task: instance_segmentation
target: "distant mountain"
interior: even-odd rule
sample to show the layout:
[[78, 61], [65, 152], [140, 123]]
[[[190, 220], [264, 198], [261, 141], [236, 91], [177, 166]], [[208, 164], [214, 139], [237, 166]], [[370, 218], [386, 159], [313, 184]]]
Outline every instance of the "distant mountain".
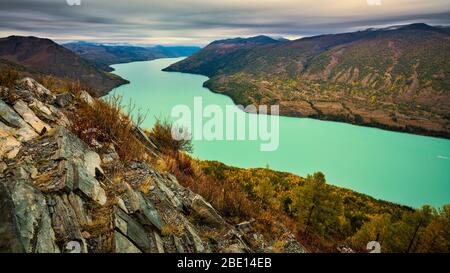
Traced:
[[184, 60], [174, 64], [166, 69], [166, 71], [180, 71], [201, 74], [211, 77], [221, 73], [228, 73], [228, 71], [237, 71], [243, 68], [246, 64], [251, 62], [251, 60], [246, 60], [254, 49], [263, 50], [267, 47], [272, 47], [278, 44], [281, 44], [281, 42], [266, 36], [255, 36], [257, 37], [243, 38], [237, 38], [214, 41], [199, 52]]
[[448, 27], [435, 27], [424, 24], [412, 24], [381, 29], [371, 29], [350, 33], [323, 35], [299, 39], [292, 41], [280, 41], [264, 38], [234, 39], [215, 41], [194, 55], [165, 69], [167, 71], [177, 71], [202, 74], [211, 77], [204, 85], [215, 91], [229, 95], [238, 104], [280, 104], [281, 114], [285, 115], [341, 121], [421, 134], [450, 137], [450, 33]]
[[116, 75], [100, 70], [76, 54], [48, 39], [33, 37], [11, 36], [5, 38], [0, 38], [0, 67], [7, 68], [14, 68], [32, 74], [38, 74], [51, 75], [60, 78], [66, 78], [80, 81], [87, 86], [98, 91], [98, 95], [105, 94], [114, 87], [129, 82]]
[[110, 66], [111, 64], [124, 63], [136, 61], [144, 61], [162, 58], [188, 56], [193, 54], [200, 50], [200, 47], [182, 46], [162, 46], [146, 47], [127, 45], [102, 44], [85, 42], [73, 42], [71, 43], [63, 44], [63, 46], [71, 50], [94, 64], [98, 67], [106, 71], [114, 71]]

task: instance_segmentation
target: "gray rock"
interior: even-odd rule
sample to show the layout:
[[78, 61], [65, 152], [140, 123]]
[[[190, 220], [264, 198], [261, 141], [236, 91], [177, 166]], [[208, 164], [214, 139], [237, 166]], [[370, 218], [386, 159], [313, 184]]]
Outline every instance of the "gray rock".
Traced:
[[33, 98], [32, 102], [29, 105], [29, 107], [33, 110], [36, 115], [42, 119], [48, 120], [51, 121], [56, 121], [58, 117], [57, 116], [54, 112], [50, 110], [50, 108], [39, 100]]
[[101, 160], [99, 155], [95, 152], [91, 151], [87, 151], [84, 155], [84, 163], [86, 168], [88, 172], [91, 176], [96, 177], [96, 172], [100, 172], [100, 173], [104, 174], [104, 172], [100, 165], [101, 165]]
[[51, 128], [50, 126], [38, 118], [35, 114], [28, 106], [25, 102], [21, 100], [17, 100], [15, 104], [14, 103], [14, 108], [16, 111], [23, 119], [26, 122], [39, 134], [40, 134], [45, 131], [49, 131]]
[[55, 242], [55, 234], [51, 224], [51, 219], [48, 212], [45, 198], [40, 192], [25, 181], [20, 176], [13, 181], [9, 181], [10, 193], [10, 197], [14, 206], [14, 217], [13, 222], [8, 224], [7, 226], [13, 225], [17, 231], [17, 240], [19, 240], [24, 252], [54, 253], [59, 252], [59, 249]]
[[87, 91], [83, 90], [82, 90], [79, 95], [79, 98], [83, 101], [90, 105], [93, 105], [95, 101], [94, 100], [92, 97]]
[[86, 197], [96, 202], [101, 205], [105, 204], [107, 200], [106, 193], [95, 177], [95, 171], [100, 168], [99, 163], [100, 160], [98, 154], [90, 150], [88, 146], [77, 137], [63, 127], [57, 127], [55, 135], [58, 146], [58, 149], [52, 159], [57, 160], [64, 160], [61, 164], [60, 170], [65, 170], [64, 187], [69, 190], [72, 188], [81, 192]]
[[140, 193], [136, 194], [139, 198], [139, 204], [140, 202], [139, 210], [135, 213], [138, 218], [140, 222], [146, 225], [151, 225], [155, 226], [158, 230], [161, 230], [164, 225], [164, 223], [159, 214], [151, 202], [151, 201], [146, 198]]
[[14, 134], [18, 139], [20, 141], [28, 141], [38, 136], [34, 129], [19, 116], [12, 108], [7, 105], [4, 101], [0, 100], [0, 119], [6, 123], [6, 125], [14, 128]]
[[68, 200], [74, 211], [81, 226], [88, 226], [92, 224], [92, 219], [91, 217], [86, 210], [84, 206], [84, 201], [77, 195], [72, 192], [71, 191], [68, 195]]
[[60, 196], [56, 195], [52, 196], [49, 203], [54, 205], [52, 216], [52, 221], [55, 231], [57, 237], [61, 241], [67, 243], [75, 240], [77, 241], [82, 239], [81, 228], [80, 222], [66, 195], [65, 194]]
[[141, 201], [139, 196], [138, 195], [131, 187], [128, 183], [123, 183], [124, 188], [124, 192], [122, 195], [122, 197], [126, 205], [127, 209], [130, 213], [134, 213], [140, 210], [140, 203]]
[[0, 159], [6, 158], [11, 159], [15, 157], [18, 153], [20, 149], [21, 145], [21, 143], [14, 137], [7, 132], [2, 130], [3, 125], [0, 121]]
[[223, 219], [211, 205], [207, 202], [200, 196], [198, 195], [197, 194], [192, 202], [191, 208], [195, 213], [202, 221], [203, 222], [209, 225], [217, 227], [220, 227], [225, 225], [225, 221]]
[[182, 211], [183, 206], [182, 202], [178, 199], [171, 189], [168, 188], [162, 180], [157, 178], [158, 179], [154, 179], [158, 187], [165, 195], [167, 200], [176, 208], [181, 211]]
[[25, 252], [24, 246], [20, 238], [20, 232], [19, 232], [15, 216], [14, 204], [5, 183], [0, 182], [0, 239], [0, 253], [21, 253]]
[[56, 104], [61, 107], [66, 107], [70, 105], [73, 100], [73, 96], [71, 93], [67, 92], [65, 93], [64, 93], [56, 95], [56, 99], [55, 100]]
[[239, 244], [233, 244], [220, 251], [223, 253], [246, 253], [245, 247]]
[[55, 96], [46, 88], [33, 79], [28, 77], [21, 79], [17, 84], [17, 86], [20, 90], [21, 88], [27, 90], [28, 90], [32, 92], [34, 96], [46, 102], [52, 102], [55, 98]]
[[206, 252], [206, 250], [201, 239], [198, 235], [197, 233], [192, 226], [188, 223], [187, 222], [185, 226], [186, 230], [192, 239], [194, 244], [194, 247], [197, 253], [202, 253]]
[[125, 213], [129, 214], [129, 211], [124, 202], [122, 198], [118, 197], [117, 198], [117, 206], [125, 212]]
[[114, 233], [114, 241], [113, 239], [114, 245], [114, 252], [117, 253], [143, 253], [138, 248], [123, 235], [120, 232], [116, 231]]
[[89, 173], [84, 164], [79, 161], [75, 159], [72, 162], [74, 178], [73, 177], [74, 185], [74, 189], [79, 191], [88, 198], [96, 202], [100, 205], [104, 205], [106, 203], [107, 199], [106, 193], [97, 180]]
[[159, 254], [160, 253], [165, 253], [164, 249], [164, 245], [162, 240], [158, 233], [154, 232], [153, 232], [157, 248]]
[[0, 100], [0, 115], [3, 120], [10, 126], [17, 128], [19, 128], [23, 126], [24, 122], [20, 116], [9, 106], [2, 100]]
[[146, 232], [144, 228], [136, 221], [131, 217], [118, 208], [115, 208], [114, 213], [114, 219], [115, 227], [124, 235], [135, 245], [144, 252], [148, 253], [152, 252], [152, 242]]
[[53, 159], [57, 160], [66, 159], [71, 159], [77, 157], [83, 159], [85, 152], [90, 150], [86, 143], [73, 134], [67, 129], [61, 126], [56, 128], [55, 129], [55, 137], [57, 141], [58, 145], [58, 151], [55, 152]]
[[176, 247], [177, 253], [185, 253], [185, 250], [182, 243], [181, 239], [174, 235], [173, 234], [173, 239], [175, 247]]

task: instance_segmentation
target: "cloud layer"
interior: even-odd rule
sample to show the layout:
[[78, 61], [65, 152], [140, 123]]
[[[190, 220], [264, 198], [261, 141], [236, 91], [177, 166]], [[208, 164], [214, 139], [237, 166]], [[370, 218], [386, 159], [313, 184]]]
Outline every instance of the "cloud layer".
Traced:
[[425, 22], [431, 24], [450, 25], [450, 8], [448, 0], [296, 0], [175, 0], [159, 1], [147, 0], [81, 0], [81, 6], [69, 6], [65, 0], [0, 0], [0, 37], [15, 34], [48, 37], [59, 41], [78, 40], [86, 40], [104, 42], [120, 42], [140, 44], [194, 44], [203, 45], [217, 39], [241, 36], [249, 36], [262, 34], [292, 38], [319, 34], [358, 30], [363, 28], [418, 22]]

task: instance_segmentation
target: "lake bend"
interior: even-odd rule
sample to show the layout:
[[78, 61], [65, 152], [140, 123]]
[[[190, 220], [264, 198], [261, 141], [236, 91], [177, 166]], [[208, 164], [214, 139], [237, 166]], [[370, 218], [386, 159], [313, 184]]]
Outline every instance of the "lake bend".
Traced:
[[[427, 204], [437, 207], [450, 203], [450, 140], [389, 131], [337, 122], [324, 121], [306, 118], [279, 117], [279, 148], [273, 151], [260, 151], [261, 140], [193, 140], [194, 149], [193, 156], [205, 160], [216, 160], [232, 166], [247, 168], [264, 167], [268, 166], [273, 170], [289, 172], [303, 176], [318, 171], [324, 172], [328, 183], [370, 195], [376, 198], [415, 207]], [[131, 82], [115, 89], [108, 95], [120, 94], [125, 102], [132, 101], [139, 110], [149, 113], [142, 127], [151, 128], [157, 117], [169, 119], [173, 107], [180, 104], [193, 107], [195, 97], [201, 97], [203, 105], [216, 104], [224, 109], [234, 103], [229, 97], [211, 92], [202, 85], [208, 78], [204, 76], [174, 72], [164, 72], [160, 70], [184, 58], [157, 59], [156, 60], [113, 65], [114, 73]], [[246, 119], [252, 114], [245, 113]]]

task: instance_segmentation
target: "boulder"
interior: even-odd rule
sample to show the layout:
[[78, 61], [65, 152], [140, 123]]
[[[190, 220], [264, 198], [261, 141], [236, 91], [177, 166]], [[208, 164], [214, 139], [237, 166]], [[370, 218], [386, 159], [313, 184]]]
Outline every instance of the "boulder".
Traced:
[[92, 151], [89, 151], [85, 153], [84, 158], [84, 163], [86, 168], [88, 172], [91, 176], [95, 177], [97, 176], [97, 172], [99, 172], [102, 174], [104, 174], [104, 172], [100, 165], [101, 165], [101, 161], [100, 157], [97, 153]]
[[66, 244], [71, 241], [77, 241], [82, 239], [81, 228], [80, 222], [73, 208], [70, 203], [66, 194], [61, 195], [54, 195], [49, 198], [49, 203], [52, 208], [52, 220], [55, 231], [57, 237]]
[[223, 219], [211, 205], [207, 202], [200, 196], [196, 195], [193, 200], [192, 203], [191, 208], [198, 218], [203, 222], [212, 226], [219, 227], [220, 227], [225, 225], [225, 221]]
[[185, 227], [187, 232], [190, 236], [193, 241], [195, 251], [198, 253], [202, 253], [206, 252], [206, 250], [201, 239], [198, 235], [197, 233], [192, 226], [188, 223], [186, 223]]
[[36, 115], [42, 119], [43, 119], [51, 121], [55, 121], [58, 119], [57, 118], [56, 114], [52, 111], [51, 111], [49, 107], [40, 101], [36, 99], [32, 99], [32, 101], [29, 105], [29, 107], [33, 110]]
[[122, 235], [126, 236], [128, 240], [132, 242], [135, 245], [141, 250], [146, 253], [152, 252], [152, 246], [153, 244], [146, 232], [144, 228], [136, 221], [120, 209], [116, 208], [114, 210], [114, 224], [116, 229], [120, 231]]
[[99, 183], [88, 171], [83, 163], [75, 159], [72, 162], [73, 172], [74, 190], [80, 191], [83, 195], [92, 200], [96, 202], [100, 205], [104, 205], [106, 203], [107, 199], [106, 193]]
[[14, 134], [19, 141], [28, 141], [38, 136], [34, 129], [19, 116], [11, 107], [7, 105], [4, 101], [0, 100], [0, 119], [6, 123], [6, 125], [11, 127], [16, 130], [14, 130]]
[[51, 92], [46, 88], [33, 79], [28, 77], [21, 79], [17, 84], [17, 88], [27, 90], [32, 92], [34, 96], [42, 101], [47, 103], [51, 103], [54, 101], [55, 97], [52, 92]]
[[123, 235], [120, 232], [116, 231], [114, 233], [113, 245], [114, 243], [114, 252], [117, 253], [143, 253], [138, 248]]
[[182, 203], [173, 192], [172, 190], [168, 188], [162, 179], [157, 178], [153, 180], [156, 182], [156, 183], [159, 189], [165, 194], [165, 198], [176, 208], [181, 211], [182, 211], [183, 207], [183, 204]]
[[83, 90], [79, 93], [79, 98], [86, 103], [90, 105], [93, 105], [95, 101], [92, 97], [87, 91]]
[[[51, 219], [47, 209], [47, 205], [45, 197], [36, 189], [22, 179], [22, 174], [18, 177], [14, 177], [13, 181], [8, 181], [10, 196], [14, 208], [13, 210], [14, 218], [6, 226], [13, 227], [16, 232], [17, 239], [20, 243], [21, 247], [20, 251], [31, 253], [31, 252], [44, 253], [56, 253], [60, 251], [55, 242], [55, 233], [52, 227]], [[13, 242], [12, 248], [18, 248], [14, 245], [18, 242]]]
[[160, 231], [164, 225], [164, 223], [159, 214], [151, 202], [151, 201], [146, 198], [140, 192], [136, 194], [139, 198], [139, 210], [135, 213], [140, 222], [146, 225], [151, 225], [155, 227]]
[[55, 129], [54, 134], [58, 145], [58, 149], [52, 159], [56, 160], [69, 159], [76, 158], [83, 159], [85, 153], [90, 150], [86, 143], [73, 134], [67, 129], [64, 127], [60, 126]]
[[56, 105], [60, 106], [61, 107], [65, 107], [69, 106], [72, 102], [74, 97], [73, 96], [71, 93], [67, 92], [64, 93], [56, 95], [56, 97], [55, 101]]

